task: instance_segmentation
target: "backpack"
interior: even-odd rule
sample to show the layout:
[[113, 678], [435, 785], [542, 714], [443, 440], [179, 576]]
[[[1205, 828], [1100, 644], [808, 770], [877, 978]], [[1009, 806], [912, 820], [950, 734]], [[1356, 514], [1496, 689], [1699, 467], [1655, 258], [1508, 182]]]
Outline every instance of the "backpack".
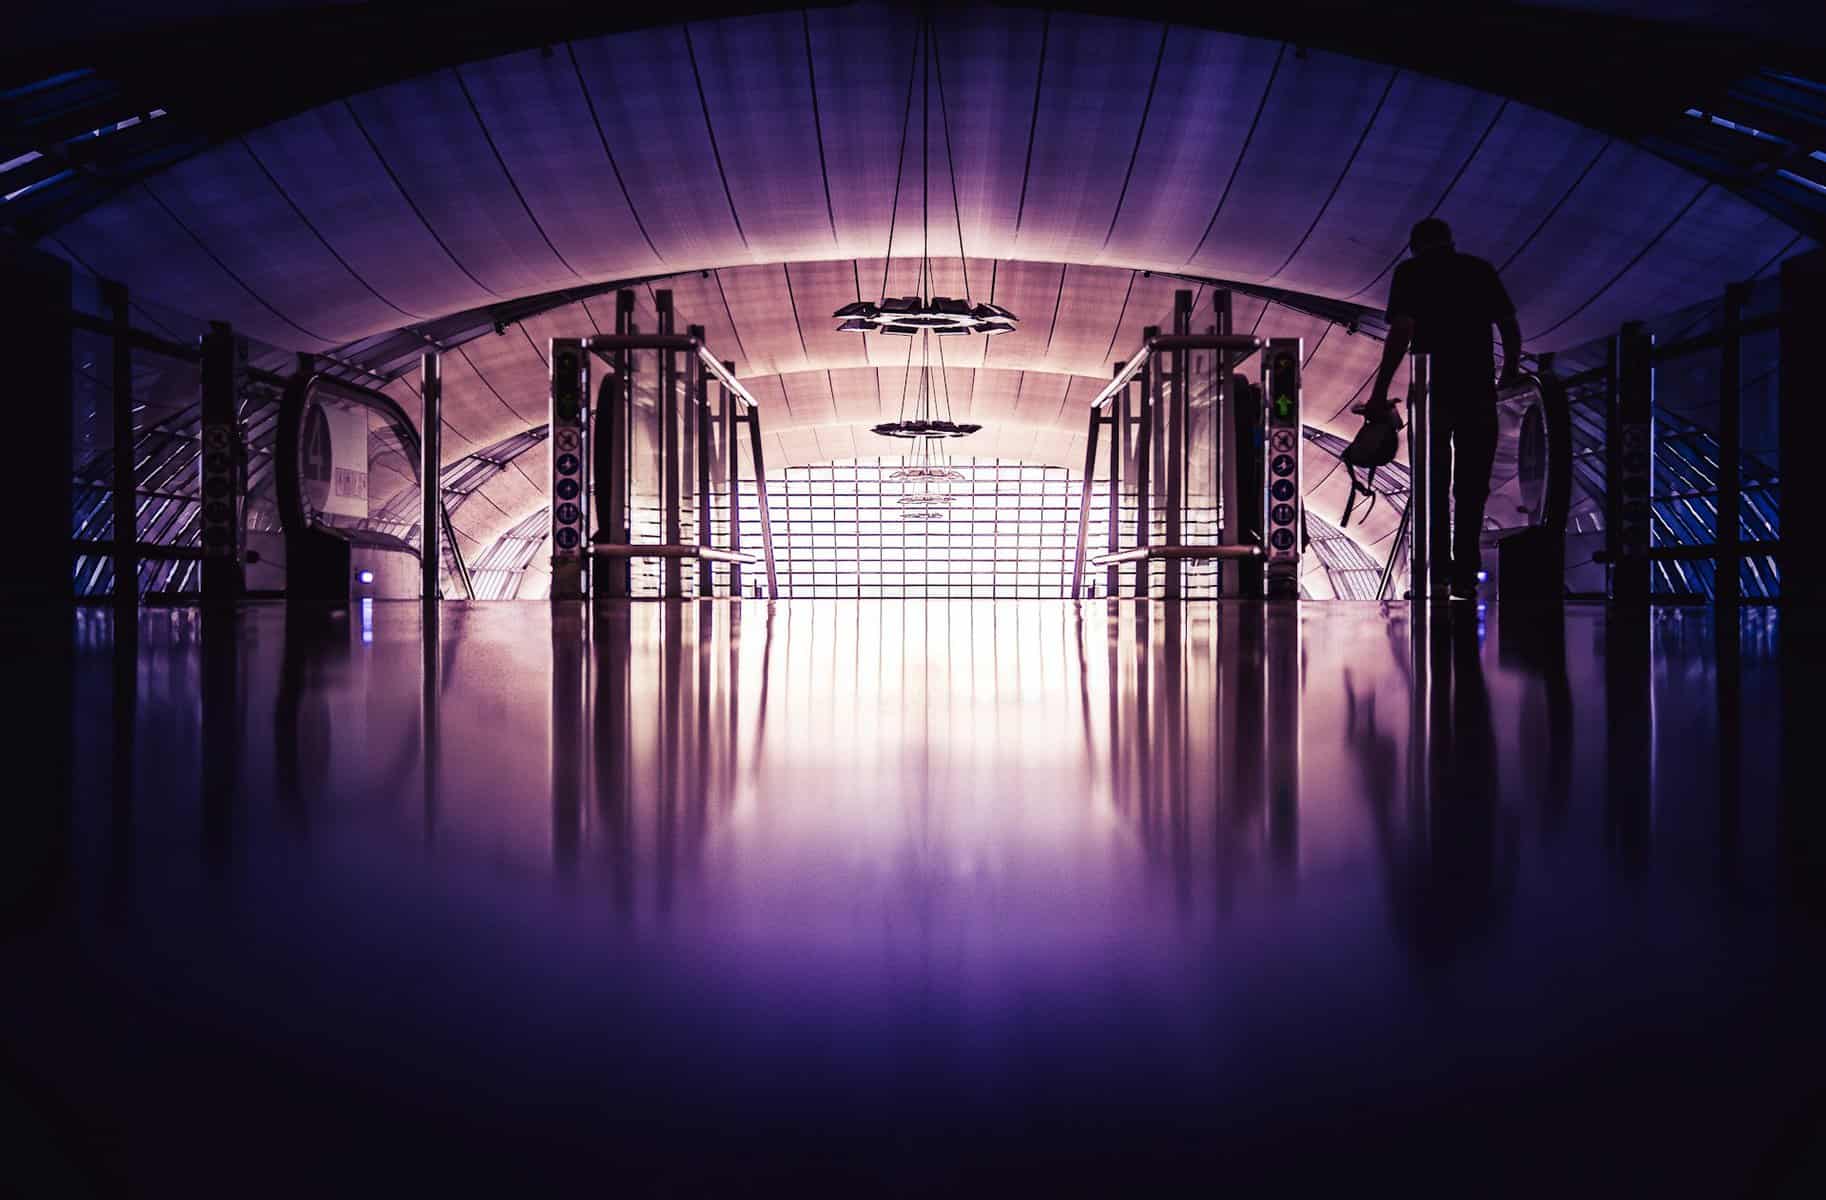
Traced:
[[[1351, 490], [1340, 521], [1340, 529], [1347, 526], [1360, 495], [1369, 499], [1363, 513], [1365, 518], [1373, 507], [1378, 494], [1373, 487], [1376, 469], [1393, 462], [1399, 449], [1399, 423], [1392, 418], [1366, 419], [1361, 428], [1340, 456], [1349, 474]], [[1363, 478], [1359, 480], [1358, 470], [1365, 472]]]

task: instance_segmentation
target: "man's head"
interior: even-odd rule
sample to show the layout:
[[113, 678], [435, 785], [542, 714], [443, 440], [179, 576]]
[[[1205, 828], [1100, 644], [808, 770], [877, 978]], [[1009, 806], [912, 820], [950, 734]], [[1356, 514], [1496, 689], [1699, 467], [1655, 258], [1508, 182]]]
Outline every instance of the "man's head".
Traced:
[[1416, 255], [1437, 249], [1450, 249], [1453, 245], [1452, 233], [1448, 224], [1440, 218], [1428, 217], [1413, 225], [1410, 235], [1410, 249]]

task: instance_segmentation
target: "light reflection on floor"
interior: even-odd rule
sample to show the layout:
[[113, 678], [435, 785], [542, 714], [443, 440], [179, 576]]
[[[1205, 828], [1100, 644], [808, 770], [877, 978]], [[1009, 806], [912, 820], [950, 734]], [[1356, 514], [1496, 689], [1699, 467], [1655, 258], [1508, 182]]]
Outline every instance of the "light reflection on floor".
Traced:
[[[1237, 1181], [1317, 1182], [1328, 1162], [1289, 1154], [1294, 1145], [1461, 1182], [1475, 1194], [1537, 1185], [1578, 1163], [1590, 1182], [1735, 1190], [1819, 1089], [1818, 940], [1783, 917], [1772, 618], [1753, 616], [1726, 678], [1705, 616], [1671, 611], [1637, 624], [1574, 608], [1563, 624], [1441, 614], [1418, 640], [1402, 607], [822, 601], [635, 605], [589, 614], [528, 604], [447, 605], [428, 643], [416, 604], [376, 604], [322, 624], [255, 609], [224, 632], [185, 612], [143, 619], [131, 704], [112, 689], [116, 645], [104, 615], [82, 617], [73, 906], [20, 960], [64, 982], [2, 1009], [25, 1067], [55, 1078], [76, 1123], [115, 1130], [117, 1170], [139, 1178], [181, 1168], [183, 1143], [156, 1102], [169, 1071], [195, 1072], [317, 1131], [328, 1175], [342, 1156], [414, 1158], [435, 1142], [450, 1169], [552, 1178], [600, 1161], [638, 1192], [780, 1177], [914, 1191], [999, 1166], [1139, 1182], [1209, 1161]], [[282, 1134], [218, 1099], [201, 1107], [255, 1158]], [[1700, 1137], [1674, 1159], [1649, 1143]], [[564, 1149], [529, 1169], [532, 1146]], [[453, 1150], [448, 1130], [485, 1131]]]

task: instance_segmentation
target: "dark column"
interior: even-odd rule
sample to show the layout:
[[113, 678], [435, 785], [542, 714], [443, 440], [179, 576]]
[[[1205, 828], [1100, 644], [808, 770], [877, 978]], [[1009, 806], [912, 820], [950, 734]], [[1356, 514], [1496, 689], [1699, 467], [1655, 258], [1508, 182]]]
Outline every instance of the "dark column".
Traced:
[[125, 286], [111, 282], [103, 284], [103, 298], [109, 309], [112, 336], [111, 353], [113, 477], [114, 604], [117, 628], [125, 628], [137, 620], [140, 565], [137, 532], [137, 459], [132, 394], [132, 366], [129, 298]]
[[71, 279], [67, 265], [51, 256], [0, 246], [0, 276], [4, 276], [8, 325], [0, 333], [14, 351], [7, 356], [9, 392], [23, 401], [8, 406], [10, 436], [17, 451], [0, 477], [0, 492], [7, 514], [7, 568], [0, 572], [0, 604], [47, 603], [67, 606], [72, 598], [71, 512], [73, 372], [67, 314], [71, 304]]
[[[1156, 403], [1161, 368], [1157, 358], [1149, 358], [1138, 375], [1140, 408], [1135, 448], [1136, 480], [1136, 547], [1151, 546], [1151, 509], [1149, 489], [1152, 485], [1152, 456], [1154, 443], [1154, 420], [1159, 407]], [[1149, 594], [1151, 579], [1151, 564], [1144, 560], [1134, 564], [1134, 596], [1145, 599]], [[1143, 334], [1145, 340], [1151, 340], [1161, 334], [1159, 327], [1146, 327]]]
[[751, 458], [755, 477], [754, 485], [763, 547], [763, 554], [769, 600], [779, 597], [775, 553], [771, 525], [771, 511], [767, 488], [759, 407], [750, 407], [745, 418], [749, 429]]
[[201, 424], [202, 432], [203, 552], [202, 581], [204, 606], [213, 609], [234, 608], [243, 590], [242, 559], [243, 528], [242, 507], [245, 495], [245, 454], [236, 396], [236, 344], [231, 330], [224, 324], [214, 324], [201, 341]]
[[1074, 599], [1084, 599], [1084, 576], [1088, 546], [1088, 529], [1100, 428], [1104, 418], [1094, 406], [1090, 413], [1084, 471], [1082, 482], [1073, 565], [1071, 594]]
[[[739, 444], [736, 433], [738, 399], [725, 384], [718, 384], [721, 403], [720, 417], [726, 464], [728, 527], [729, 532], [728, 545], [733, 552], [741, 549], [741, 511], [739, 481]], [[731, 563], [728, 568], [729, 596], [739, 599], [742, 595], [742, 568], [740, 563]], [[728, 375], [734, 377], [734, 362], [725, 359], [722, 364]]]
[[1263, 383], [1268, 402], [1265, 420], [1267, 426], [1264, 468], [1267, 492], [1263, 517], [1265, 593], [1271, 598], [1298, 598], [1304, 536], [1302, 461], [1303, 457], [1301, 368], [1304, 352], [1301, 338], [1271, 338], [1264, 356]]
[[0, 483], [7, 518], [6, 567], [0, 571], [0, 655], [14, 699], [0, 742], [11, 771], [8, 802], [0, 805], [0, 939], [14, 928], [35, 926], [66, 897], [70, 865], [73, 671], [71, 513], [73, 373], [67, 317], [71, 302], [70, 269], [61, 260], [0, 242], [0, 338], [6, 339], [12, 453]]
[[[1265, 466], [1265, 409], [1262, 390], [1240, 372], [1232, 372], [1228, 388], [1233, 412], [1227, 424], [1233, 431], [1233, 450], [1225, 470], [1231, 470], [1235, 478], [1234, 488], [1226, 485], [1226, 505], [1230, 504], [1234, 490], [1234, 507], [1226, 511], [1226, 525], [1235, 524], [1235, 543], [1262, 545], [1265, 492], [1263, 470]], [[1235, 569], [1237, 586], [1231, 594], [1248, 598], [1260, 598], [1264, 591], [1263, 564], [1259, 558], [1224, 565], [1226, 570]]]
[[[584, 346], [578, 339], [553, 338], [550, 345], [550, 409], [551, 437], [550, 466], [552, 582], [550, 600], [583, 600], [588, 593], [588, 463], [591, 450], [587, 437], [588, 364]], [[608, 510], [612, 522], [615, 511], [612, 502]], [[598, 471], [597, 488], [605, 486]], [[610, 585], [612, 590], [615, 572], [611, 572]]]
[[1616, 339], [1607, 436], [1607, 544], [1610, 560], [1611, 600], [1624, 605], [1645, 605], [1649, 602], [1651, 571], [1649, 556], [1651, 510], [1650, 499], [1654, 475], [1653, 384], [1653, 336], [1638, 322], [1626, 324]]
[[[1167, 397], [1165, 481], [1166, 485], [1165, 544], [1180, 545], [1183, 537], [1184, 477], [1188, 408], [1186, 395], [1189, 373], [1189, 351], [1177, 347], [1168, 356], [1166, 383], [1171, 391]], [[1174, 311], [1174, 334], [1189, 335], [1193, 295], [1189, 290], [1176, 291]], [[1182, 570], [1179, 560], [1169, 559], [1165, 566], [1164, 595], [1177, 600], [1181, 594]]]
[[1715, 542], [1716, 556], [1714, 595], [1720, 621], [1719, 632], [1722, 637], [1728, 629], [1733, 641], [1736, 637], [1736, 614], [1741, 592], [1741, 552], [1739, 542], [1742, 474], [1741, 467], [1741, 317], [1748, 287], [1736, 283], [1725, 288], [1722, 317], [1719, 407], [1719, 460]]
[[441, 368], [438, 353], [430, 350], [421, 356], [421, 455], [420, 470], [422, 510], [421, 515], [421, 600], [434, 603], [439, 599], [441, 555], [439, 537], [442, 527], [441, 480]]
[[[712, 509], [711, 496], [713, 445], [708, 408], [708, 378], [695, 351], [687, 357], [687, 409], [694, 439], [697, 534], [697, 546], [708, 547], [714, 545], [711, 533]], [[698, 597], [708, 597], [714, 595], [714, 566], [707, 560], [700, 560], [698, 576]], [[705, 337], [704, 327], [692, 325], [687, 328], [688, 335], [701, 346]]]
[[[1121, 550], [1121, 485], [1124, 462], [1129, 451], [1131, 435], [1129, 398], [1131, 387], [1126, 384], [1110, 402], [1110, 431], [1106, 541], [1108, 551], [1113, 553]], [[1111, 600], [1118, 595], [1122, 567], [1112, 565], [1106, 568], [1104, 597]], [[1118, 362], [1113, 367], [1114, 376], [1120, 376], [1125, 364]]]
[[[1826, 327], [1826, 250], [1816, 250], [1783, 263], [1781, 273], [1782, 312], [1779, 357], [1779, 455], [1784, 475], [1799, 480], [1826, 437], [1826, 412], [1817, 393], [1819, 340]], [[1817, 652], [1823, 627], [1822, 611], [1826, 609], [1826, 566], [1816, 546], [1821, 529], [1826, 529], [1826, 493], [1816, 486], [1783, 487], [1780, 498], [1781, 548], [1778, 554], [1784, 612], [1782, 637], [1790, 647], [1798, 633]]]
[[[659, 409], [664, 542], [676, 546], [681, 540], [681, 454], [679, 398], [680, 370], [676, 351], [663, 349], [659, 353]], [[662, 289], [655, 293], [658, 334], [669, 336], [676, 333], [672, 291]], [[662, 594], [669, 599], [682, 596], [682, 564], [679, 559], [668, 557], [662, 561]]]
[[[1781, 577], [1782, 840], [1793, 896], [1818, 916], [1826, 915], [1826, 806], [1819, 802], [1818, 756], [1810, 716], [1819, 685], [1818, 669], [1826, 648], [1826, 570], [1818, 551], [1819, 530], [1826, 527], [1826, 499], [1819, 488], [1804, 485], [1782, 488], [1779, 562]], [[1817, 394], [1817, 347], [1821, 330], [1826, 328], [1826, 251], [1817, 250], [1784, 262], [1781, 275], [1782, 309], [1779, 360], [1779, 455], [1784, 473], [1799, 478], [1826, 436], [1826, 417]]]

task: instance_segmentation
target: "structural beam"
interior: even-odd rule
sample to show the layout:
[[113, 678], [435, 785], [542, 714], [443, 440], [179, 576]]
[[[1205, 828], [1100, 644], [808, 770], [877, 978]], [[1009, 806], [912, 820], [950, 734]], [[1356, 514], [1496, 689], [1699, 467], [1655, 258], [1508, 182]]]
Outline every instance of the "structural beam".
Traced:
[[588, 562], [585, 552], [588, 531], [587, 416], [585, 399], [588, 395], [588, 362], [579, 339], [553, 338], [550, 351], [551, 501], [552, 600], [583, 600], [587, 593]]
[[1653, 396], [1654, 392], [1653, 337], [1641, 323], [1626, 324], [1615, 340], [1607, 438], [1607, 541], [1612, 601], [1628, 605], [1646, 605], [1650, 597], [1651, 498], [1654, 470]]
[[[1742, 483], [1741, 354], [1742, 313], [1748, 290], [1744, 284], [1729, 284], [1724, 292], [1721, 331], [1719, 389], [1719, 458], [1715, 533], [1716, 561], [1714, 576], [1714, 600], [1721, 613], [1735, 612], [1741, 598], [1741, 549], [1739, 545]], [[1735, 629], [1731, 629], [1731, 641], [1736, 643]]]
[[420, 426], [421, 542], [421, 600], [436, 602], [440, 594], [440, 536], [443, 530], [441, 484], [441, 366], [438, 352], [428, 351], [422, 355], [420, 365], [420, 388], [422, 401]]
[[238, 345], [228, 325], [214, 324], [201, 343], [202, 517], [202, 592], [205, 608], [229, 609], [239, 602], [243, 589], [244, 498], [246, 453], [238, 409], [237, 367]]
[[110, 282], [103, 284], [103, 299], [109, 310], [111, 339], [113, 474], [114, 605], [119, 621], [133, 621], [138, 610], [140, 561], [137, 549], [137, 473], [136, 432], [132, 401], [132, 348], [128, 292], [122, 284]]

